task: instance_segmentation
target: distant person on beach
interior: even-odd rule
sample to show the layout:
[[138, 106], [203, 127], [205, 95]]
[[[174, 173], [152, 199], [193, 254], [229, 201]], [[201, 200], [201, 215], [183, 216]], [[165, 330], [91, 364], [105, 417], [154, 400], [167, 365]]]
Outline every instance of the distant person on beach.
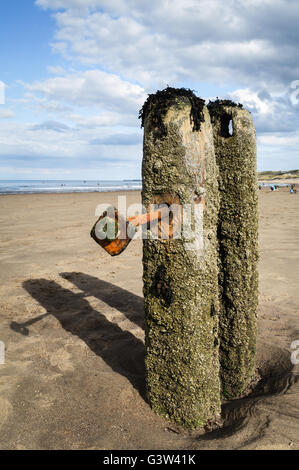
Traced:
[[295, 185], [293, 184], [291, 184], [290, 189], [290, 194], [296, 194], [297, 192], [296, 188], [295, 190]]
[[270, 187], [271, 191], [275, 191], [276, 187], [275, 189], [275, 185], [270, 185]]

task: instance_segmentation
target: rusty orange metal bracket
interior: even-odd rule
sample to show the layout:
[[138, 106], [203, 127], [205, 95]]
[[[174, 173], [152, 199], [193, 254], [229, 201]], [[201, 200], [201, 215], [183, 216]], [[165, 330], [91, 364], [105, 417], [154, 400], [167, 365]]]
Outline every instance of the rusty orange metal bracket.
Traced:
[[[90, 235], [104, 250], [112, 256], [116, 256], [122, 253], [126, 248], [134, 236], [139, 226], [156, 221], [160, 221], [169, 216], [169, 207], [162, 207], [155, 211], [142, 214], [128, 218], [126, 221], [121, 217], [116, 208], [109, 208], [102, 214], [92, 228]], [[119, 227], [122, 223], [122, 228], [126, 228], [124, 238], [119, 238]]]

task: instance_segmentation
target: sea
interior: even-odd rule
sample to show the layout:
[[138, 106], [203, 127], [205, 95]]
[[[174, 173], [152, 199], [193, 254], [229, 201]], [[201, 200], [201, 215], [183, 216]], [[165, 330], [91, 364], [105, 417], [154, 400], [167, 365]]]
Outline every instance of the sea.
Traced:
[[39, 194], [62, 193], [101, 192], [142, 190], [142, 180], [113, 180], [109, 181], [93, 180], [95, 181], [83, 180], [0, 180], [0, 195], [15, 194]]
[[[112, 180], [108, 181], [98, 180], [47, 180], [0, 180], [0, 195], [17, 194], [27, 194], [74, 193], [101, 192], [124, 191], [142, 190], [142, 180], [135, 180]], [[272, 182], [261, 182], [260, 186], [270, 186]], [[274, 183], [280, 187], [289, 186], [289, 184], [283, 183]]]

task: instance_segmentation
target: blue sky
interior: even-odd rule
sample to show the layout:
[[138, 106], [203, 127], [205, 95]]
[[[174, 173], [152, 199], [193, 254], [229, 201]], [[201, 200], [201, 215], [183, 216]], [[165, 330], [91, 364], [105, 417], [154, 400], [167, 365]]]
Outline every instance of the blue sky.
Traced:
[[[142, 132], [138, 118], [138, 112], [148, 94], [168, 86], [193, 88], [198, 95], [208, 100], [217, 96], [242, 102], [252, 113], [258, 135], [258, 170], [283, 170], [299, 168], [298, 148], [299, 140], [298, 122], [299, 108], [296, 91], [299, 86], [298, 40], [299, 4], [294, 0], [157, 0], [11, 0], [0, 4], [0, 32], [1, 48], [0, 87], [0, 179], [110, 179], [139, 178], [142, 158]], [[1, 101], [3, 86], [5, 83], [5, 102]]]
[[55, 29], [55, 21], [49, 13], [37, 7], [33, 1], [23, 0], [12, 0], [8, 2], [4, 1], [0, 3], [1, 25], [0, 31], [1, 51], [1, 79], [9, 85], [13, 85], [16, 80], [23, 80], [29, 82], [47, 75], [46, 69], [48, 65], [55, 64], [58, 58], [53, 56], [50, 49], [49, 44], [53, 38], [53, 32]]

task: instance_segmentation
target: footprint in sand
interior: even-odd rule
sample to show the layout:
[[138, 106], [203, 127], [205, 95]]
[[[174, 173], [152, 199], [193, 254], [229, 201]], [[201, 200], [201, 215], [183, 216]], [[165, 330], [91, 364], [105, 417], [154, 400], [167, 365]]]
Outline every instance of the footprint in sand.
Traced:
[[50, 362], [52, 366], [57, 367], [64, 372], [71, 371], [75, 370], [71, 360], [71, 354], [67, 352], [64, 348], [59, 348], [56, 352], [52, 354], [50, 358]]

